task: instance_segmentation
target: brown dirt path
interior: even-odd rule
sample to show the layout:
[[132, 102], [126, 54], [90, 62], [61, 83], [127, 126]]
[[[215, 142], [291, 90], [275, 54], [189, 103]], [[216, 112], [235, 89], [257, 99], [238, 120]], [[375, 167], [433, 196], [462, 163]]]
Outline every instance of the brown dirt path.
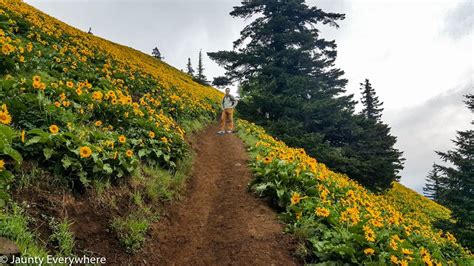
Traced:
[[184, 200], [171, 204], [168, 208], [166, 216], [152, 228], [151, 236], [152, 240], [145, 245], [144, 249], [129, 262], [154, 265], [297, 265], [296, 260], [290, 255], [295, 248], [295, 243], [290, 236], [282, 234], [282, 225], [278, 223], [275, 212], [262, 201], [247, 191], [246, 186], [252, 177], [247, 166], [247, 155], [243, 142], [234, 134], [216, 135], [217, 127], [212, 125], [205, 131], [198, 133], [192, 145], [197, 154], [192, 171], [192, 177]]

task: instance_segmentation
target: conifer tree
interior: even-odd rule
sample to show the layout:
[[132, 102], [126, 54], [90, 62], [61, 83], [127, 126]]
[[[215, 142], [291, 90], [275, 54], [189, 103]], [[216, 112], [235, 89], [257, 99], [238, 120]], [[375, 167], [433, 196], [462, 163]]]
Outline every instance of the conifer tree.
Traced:
[[[436, 200], [450, 209], [453, 217], [457, 223], [450, 228], [465, 246], [472, 250], [474, 247], [474, 155], [474, 130], [469, 129], [464, 131], [458, 131], [454, 141], [455, 149], [444, 152], [436, 152], [444, 162], [448, 162], [450, 165], [443, 165], [435, 164], [434, 168], [439, 172], [440, 176], [437, 178], [439, 182], [437, 186], [433, 188], [428, 185], [425, 189], [436, 195]], [[474, 94], [468, 94], [465, 102], [471, 112], [474, 112]], [[470, 124], [474, 125], [474, 119]]]
[[[377, 171], [385, 173], [391, 171], [388, 180], [396, 180], [398, 165], [383, 170], [384, 164], [380, 164], [376, 154], [370, 156], [370, 160], [364, 159], [367, 151], [358, 148], [357, 144], [362, 142], [367, 135], [362, 134], [366, 121], [355, 115], [353, 95], [347, 95], [345, 87], [348, 81], [342, 77], [344, 72], [335, 66], [335, 62], [337, 54], [335, 42], [322, 38], [319, 29], [321, 24], [338, 28], [337, 22], [345, 18], [343, 14], [325, 12], [317, 7], [309, 7], [304, 0], [279, 1], [271, 0], [259, 0], [257, 1], [245, 1], [239, 6], [235, 6], [230, 16], [248, 19], [252, 17], [251, 23], [242, 30], [240, 38], [234, 41], [233, 50], [208, 53], [209, 57], [225, 68], [227, 77], [240, 82], [241, 101], [239, 105], [239, 114], [244, 118], [263, 126], [271, 133], [284, 141], [291, 146], [303, 147], [313, 156], [333, 169], [348, 174], [353, 178], [366, 177]], [[385, 151], [391, 150], [389, 162], [395, 158], [398, 151], [392, 150], [393, 142], [397, 139], [390, 137], [386, 138], [380, 137], [379, 148]], [[387, 135], [390, 128], [378, 125], [375, 134]]]
[[378, 121], [380, 121], [383, 109], [381, 107], [383, 103], [379, 101], [378, 97], [376, 96], [375, 91], [372, 87], [372, 86], [368, 79], [365, 79], [364, 83], [360, 83], [361, 87], [362, 94], [361, 103], [362, 103], [364, 107], [362, 111], [362, 113], [366, 118], [371, 119]]
[[186, 73], [191, 76], [194, 77], [194, 72], [195, 72], [193, 68], [191, 63], [191, 59], [189, 58], [188, 57], [188, 62], [186, 66], [186, 70], [187, 69]]
[[378, 99], [375, 90], [367, 78], [364, 83], [361, 83], [362, 94], [361, 101], [363, 108], [361, 114], [354, 119], [360, 129], [355, 134], [356, 141], [349, 144], [349, 148], [345, 149], [347, 152], [360, 151], [352, 155], [358, 160], [350, 160], [345, 171], [348, 175], [372, 190], [380, 191], [390, 188], [393, 181], [398, 181], [400, 177], [398, 174], [403, 167], [403, 162], [402, 153], [393, 146], [396, 144], [396, 138], [390, 134], [390, 127], [382, 122], [381, 118], [383, 109], [382, 104]]
[[204, 85], [208, 85], [209, 83], [207, 80], [206, 76], [204, 74], [204, 68], [202, 60], [202, 51], [200, 51], [199, 54], [198, 63], [197, 74], [195, 78], [195, 81]]
[[441, 200], [443, 192], [443, 182], [441, 174], [440, 176], [440, 171], [436, 166], [436, 164], [433, 164], [432, 169], [428, 174], [426, 181], [425, 187], [423, 188], [423, 192], [425, 196], [440, 203], [441, 203]]
[[231, 84], [231, 81], [226, 77], [224, 76], [214, 77], [212, 84], [213, 85], [219, 88], [222, 88]]
[[156, 47], [154, 48], [153, 48], [152, 52], [152, 56], [160, 60], [164, 59], [164, 57], [162, 57], [160, 50]]

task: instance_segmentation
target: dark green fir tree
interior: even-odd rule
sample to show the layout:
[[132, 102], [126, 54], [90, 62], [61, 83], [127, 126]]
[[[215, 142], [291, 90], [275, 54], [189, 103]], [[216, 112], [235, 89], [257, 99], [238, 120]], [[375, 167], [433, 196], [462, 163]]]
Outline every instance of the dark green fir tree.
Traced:
[[204, 68], [202, 58], [202, 53], [200, 50], [199, 54], [198, 63], [197, 73], [195, 77], [195, 81], [201, 84], [205, 85], [209, 85], [209, 83], [205, 75], [204, 74]]
[[192, 77], [194, 77], [194, 72], [195, 72], [192, 66], [191, 60], [192, 59], [188, 58], [188, 62], [186, 66], [186, 73]]
[[[230, 16], [252, 20], [242, 31], [240, 38], [234, 42], [233, 50], [208, 53], [209, 57], [225, 68], [227, 77], [239, 81], [241, 85], [239, 89], [242, 99], [239, 104], [239, 113], [243, 117], [265, 127], [269, 132], [292, 146], [303, 147], [313, 156], [333, 169], [347, 174], [356, 179], [370, 175], [378, 171], [389, 177], [387, 183], [394, 179], [396, 166], [386, 169], [381, 168], [385, 165], [375, 153], [370, 160], [364, 159], [367, 152], [356, 147], [368, 137], [363, 134], [365, 120], [355, 114], [353, 95], [347, 95], [345, 87], [348, 81], [342, 77], [344, 72], [335, 66], [337, 51], [335, 42], [321, 37], [319, 28], [323, 25], [338, 27], [338, 21], [345, 19], [343, 14], [326, 12], [316, 7], [310, 7], [302, 0], [283, 1], [261, 0], [257, 1], [245, 1], [239, 6], [235, 6]], [[393, 146], [394, 138], [389, 138], [389, 143], [382, 143], [375, 148], [385, 151]], [[379, 125], [379, 131], [371, 133], [377, 135], [389, 132], [389, 128]], [[377, 141], [384, 142], [386, 138], [380, 137]], [[358, 169], [354, 167], [366, 167]]]
[[[438, 183], [436, 187], [429, 187], [430, 182], [424, 189], [435, 195], [434, 199], [440, 203], [451, 209], [453, 217], [457, 222], [446, 229], [453, 231], [462, 244], [472, 250], [474, 249], [474, 130], [470, 129], [464, 131], [458, 131], [456, 137], [453, 141], [455, 148], [446, 152], [436, 152], [444, 162], [448, 163], [448, 165], [443, 165], [435, 164], [434, 168], [439, 172]], [[474, 94], [468, 94], [465, 102], [470, 111], [474, 113]], [[472, 126], [474, 121], [471, 121]]]
[[378, 121], [380, 121], [383, 109], [382, 107], [381, 107], [383, 103], [379, 101], [378, 97], [376, 96], [375, 91], [370, 82], [368, 79], [365, 79], [364, 83], [360, 83], [361, 87], [361, 94], [362, 92], [361, 103], [363, 104], [364, 108], [363, 107], [362, 113], [366, 118], [371, 119]]

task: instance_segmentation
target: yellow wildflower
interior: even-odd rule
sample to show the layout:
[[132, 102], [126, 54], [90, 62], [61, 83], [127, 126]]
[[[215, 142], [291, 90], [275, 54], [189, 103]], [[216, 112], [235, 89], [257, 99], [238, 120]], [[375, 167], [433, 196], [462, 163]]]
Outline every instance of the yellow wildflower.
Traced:
[[52, 124], [49, 128], [49, 131], [53, 134], [57, 134], [59, 132], [59, 128], [58, 126], [53, 124], [53, 126]]
[[83, 158], [87, 158], [91, 156], [92, 155], [92, 151], [89, 147], [85, 146], [84, 146], [80, 148], [80, 157]]

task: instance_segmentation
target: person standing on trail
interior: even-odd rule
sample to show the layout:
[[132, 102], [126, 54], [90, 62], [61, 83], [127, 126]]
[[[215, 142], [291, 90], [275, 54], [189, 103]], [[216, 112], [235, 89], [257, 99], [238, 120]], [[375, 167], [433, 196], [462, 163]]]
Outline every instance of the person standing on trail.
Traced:
[[[236, 101], [235, 97], [230, 94], [230, 88], [226, 88], [225, 91], [225, 96], [223, 97], [222, 104], [222, 109], [223, 109], [220, 121], [220, 129], [217, 134], [232, 133], [233, 131], [233, 115], [234, 109], [237, 104], [237, 99]], [[227, 131], [225, 131], [226, 129], [226, 125], [227, 127]], [[229, 120], [228, 124], [227, 120]]]

